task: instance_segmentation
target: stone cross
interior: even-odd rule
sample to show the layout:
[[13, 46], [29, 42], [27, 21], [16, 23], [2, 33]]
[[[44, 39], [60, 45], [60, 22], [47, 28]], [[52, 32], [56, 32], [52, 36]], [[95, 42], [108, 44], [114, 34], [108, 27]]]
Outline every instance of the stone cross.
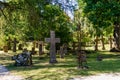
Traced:
[[50, 63], [57, 63], [56, 56], [56, 48], [55, 43], [58, 43], [56, 42], [60, 43], [60, 38], [55, 38], [55, 32], [54, 31], [50, 31], [50, 34], [51, 38], [45, 38], [45, 42], [50, 42]]
[[16, 52], [16, 47], [17, 43], [19, 43], [16, 39], [15, 37], [13, 42], [12, 40], [13, 44], [13, 52]]
[[105, 38], [102, 36], [101, 35], [101, 40], [100, 38], [102, 45], [102, 50], [105, 50], [104, 42]]
[[95, 41], [94, 39], [95, 45], [95, 51], [99, 50], [98, 49], [98, 42], [99, 40], [97, 35]]
[[111, 35], [109, 38], [110, 49], [112, 49], [113, 39]]
[[7, 42], [8, 50], [11, 50], [11, 43], [12, 41], [10, 37], [9, 37]]

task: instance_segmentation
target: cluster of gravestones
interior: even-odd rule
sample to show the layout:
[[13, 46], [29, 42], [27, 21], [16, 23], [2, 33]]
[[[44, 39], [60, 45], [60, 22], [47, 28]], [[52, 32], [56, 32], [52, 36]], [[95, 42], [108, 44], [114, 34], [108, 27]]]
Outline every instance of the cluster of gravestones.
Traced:
[[[32, 65], [32, 55], [36, 53], [35, 48], [38, 48], [39, 50], [39, 56], [40, 56], [44, 53], [43, 48], [43, 44], [44, 46], [43, 41], [34, 41], [33, 44], [32, 50], [30, 51], [26, 50], [28, 49], [23, 49], [23, 52], [20, 54], [13, 56], [12, 59], [15, 60], [15, 66], [23, 66]], [[53, 31], [51, 31], [50, 34], [51, 37], [49, 38], [45, 38], [45, 42], [49, 42], [50, 44], [50, 58], [49, 62], [52, 64], [59, 62], [56, 60], [56, 45], [55, 45], [57, 42], [60, 43], [60, 38], [55, 38], [55, 32]], [[86, 59], [85, 55], [86, 57], [86, 54], [83, 55], [81, 54], [86, 52], [80, 52], [80, 55], [78, 55], [78, 62], [80, 63], [79, 68], [81, 64], [82, 68], [86, 67], [84, 65], [84, 63], [87, 63]], [[69, 53], [68, 52], [67, 48], [68, 48], [67, 44], [63, 44], [60, 48], [61, 49], [57, 52], [59, 53], [61, 58], [64, 58], [65, 54]], [[15, 38], [14, 43], [15, 43], [14, 46], [15, 44], [14, 48], [16, 48], [16, 43], [18, 43], [18, 42]]]
[[[104, 44], [105, 38], [102, 36], [99, 40], [98, 36], [97, 36], [94, 41], [95, 45], [95, 51], [99, 50], [98, 49], [98, 44], [100, 40], [102, 44], [102, 50], [105, 50], [105, 42]], [[110, 45], [110, 49], [112, 49], [113, 39], [110, 35], [110, 37], [108, 39]]]
[[[18, 39], [14, 38], [14, 40], [13, 40], [9, 37], [7, 41], [7, 45], [3, 47], [4, 52], [9, 52], [7, 51], [12, 49], [14, 53], [15, 51], [16, 53], [17, 42], [18, 44], [19, 42], [18, 50], [19, 48], [19, 50], [23, 50], [22, 46], [23, 47], [24, 46], [20, 43], [19, 43], [20, 42], [16, 40]], [[13, 47], [12, 45], [13, 43]]]

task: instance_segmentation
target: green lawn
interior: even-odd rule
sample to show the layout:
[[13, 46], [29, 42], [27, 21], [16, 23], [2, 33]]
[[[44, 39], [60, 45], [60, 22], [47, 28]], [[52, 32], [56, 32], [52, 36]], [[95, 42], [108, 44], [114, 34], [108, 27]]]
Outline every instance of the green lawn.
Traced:
[[[11, 72], [12, 73], [16, 74], [14, 75], [19, 75], [23, 76], [27, 80], [66, 80], [70, 78], [80, 76], [80, 75], [85, 76], [92, 75], [100, 73], [105, 73], [116, 72], [120, 72], [120, 55], [119, 55], [120, 53], [112, 53], [103, 51], [99, 52], [96, 52], [92, 51], [91, 53], [87, 55], [87, 59], [89, 68], [90, 69], [86, 70], [77, 69], [77, 63], [76, 56], [74, 55], [66, 55], [64, 59], [60, 59], [58, 55], [57, 57], [58, 63], [53, 65], [48, 63], [49, 61], [49, 57], [46, 55], [44, 55], [42, 59], [39, 59], [38, 55], [33, 55], [33, 64], [34, 64], [33, 66], [21, 67], [17, 67], [13, 66], [14, 62], [14, 61], [11, 60], [11, 56], [15, 54], [15, 53], [10, 52], [7, 54], [0, 54], [0, 64], [2, 64], [6, 66]], [[103, 61], [96, 61], [96, 56], [99, 54], [103, 56]]]

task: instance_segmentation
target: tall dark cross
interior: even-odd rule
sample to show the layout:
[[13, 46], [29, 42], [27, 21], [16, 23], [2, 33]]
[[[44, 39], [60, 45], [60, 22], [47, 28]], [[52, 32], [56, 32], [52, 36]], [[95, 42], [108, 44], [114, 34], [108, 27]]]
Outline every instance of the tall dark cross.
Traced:
[[38, 43], [39, 49], [39, 56], [43, 54], [44, 53], [43, 50], [43, 41], [39, 41]]
[[50, 31], [50, 34], [51, 38], [45, 38], [45, 42], [50, 42], [50, 63], [57, 63], [56, 56], [56, 48], [55, 44], [58, 43], [60, 43], [60, 38], [55, 38], [55, 32], [54, 31]]
[[102, 50], [105, 50], [105, 46], [104, 43], [105, 39], [102, 35], [101, 40], [102, 46]]
[[16, 39], [15, 37], [13, 42], [12, 40], [13, 44], [13, 52], [16, 52], [16, 47], [17, 43], [19, 43]]
[[111, 35], [109, 38], [110, 49], [112, 49], [113, 39]]
[[95, 45], [95, 51], [99, 50], [98, 49], [98, 44], [99, 40], [97, 35], [95, 41], [94, 39]]
[[8, 50], [11, 50], [11, 43], [12, 41], [10, 37], [9, 37], [7, 41]]

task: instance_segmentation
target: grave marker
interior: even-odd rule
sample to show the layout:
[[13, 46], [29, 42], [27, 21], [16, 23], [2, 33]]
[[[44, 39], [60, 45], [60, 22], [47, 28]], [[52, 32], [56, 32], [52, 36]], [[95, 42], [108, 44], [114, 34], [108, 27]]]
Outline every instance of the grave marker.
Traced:
[[60, 49], [60, 58], [64, 58], [65, 52], [64, 54], [63, 46], [61, 46]]
[[95, 45], [95, 51], [99, 50], [98, 49], [98, 42], [99, 40], [97, 35], [95, 41], [94, 39]]
[[8, 50], [11, 50], [11, 43], [12, 41], [10, 37], [9, 37], [7, 42]]
[[55, 32], [54, 31], [50, 31], [50, 36], [52, 37], [48, 38], [45, 38], [45, 42], [50, 42], [50, 63], [57, 63], [56, 56], [56, 48], [55, 44], [58, 43], [60, 43], [60, 38], [55, 38]]
[[17, 43], [19, 43], [16, 39], [15, 37], [13, 42], [12, 40], [13, 46], [13, 52], [16, 52], [16, 47]]
[[110, 49], [112, 49], [113, 39], [111, 35], [109, 38]]
[[39, 49], [39, 56], [43, 54], [44, 53], [43, 50], [43, 41], [39, 41], [38, 43]]
[[100, 40], [101, 40], [102, 46], [102, 50], [105, 50], [104, 40], [106, 39], [102, 36]]
[[18, 46], [18, 50], [23, 50], [23, 48], [22, 44], [19, 44]]

